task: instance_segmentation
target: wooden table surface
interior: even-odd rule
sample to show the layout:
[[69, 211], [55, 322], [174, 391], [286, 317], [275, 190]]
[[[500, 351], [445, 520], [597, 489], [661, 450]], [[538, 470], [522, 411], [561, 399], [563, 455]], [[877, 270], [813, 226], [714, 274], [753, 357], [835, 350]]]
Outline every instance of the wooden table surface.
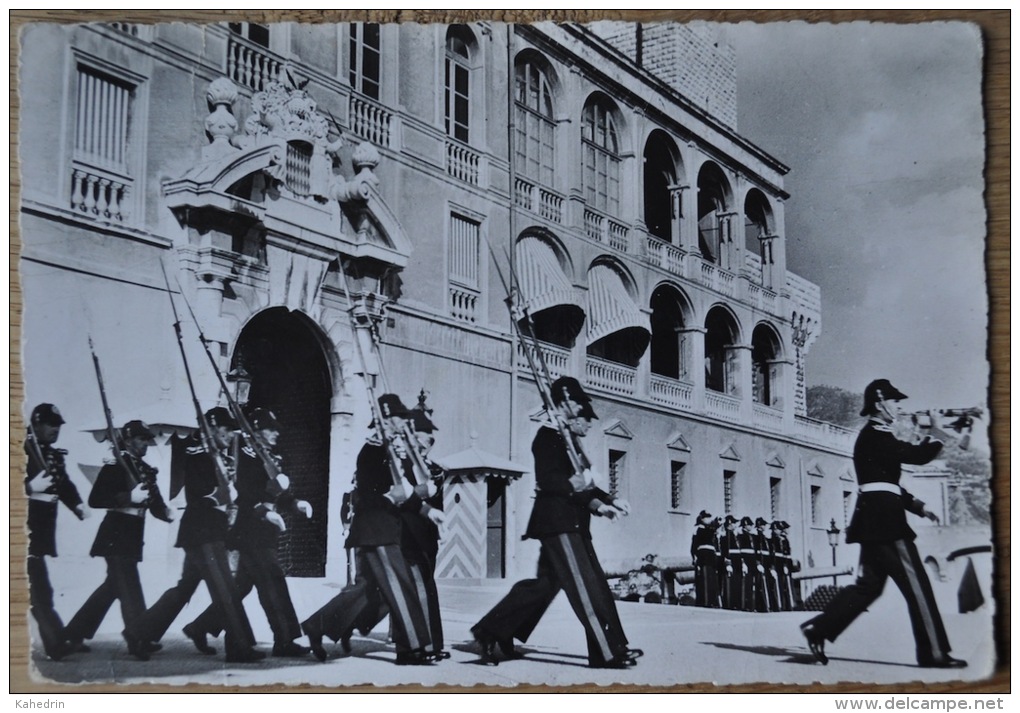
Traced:
[[[29, 22], [121, 21], [150, 23], [174, 21], [221, 22], [234, 13], [240, 19], [264, 22], [414, 21], [447, 23], [483, 19], [508, 22], [550, 20], [587, 22], [599, 19], [642, 21], [688, 20], [777, 22], [795, 20], [818, 22], [879, 21], [883, 22], [968, 21], [981, 26], [985, 43], [985, 114], [987, 125], [987, 179], [986, 204], [990, 221], [987, 261], [991, 313], [989, 338], [992, 363], [992, 390], [991, 399], [994, 478], [993, 518], [996, 552], [995, 598], [998, 665], [992, 678], [979, 682], [897, 685], [782, 686], [774, 683], [722, 687], [700, 684], [661, 688], [618, 686], [613, 691], [895, 693], [985, 693], [1010, 691], [1010, 641], [1009, 404], [1010, 382], [1009, 366], [1010, 102], [1010, 10], [939, 11], [921, 10], [852, 11], [734, 10], [703, 11], [554, 11], [496, 10], [426, 11], [422, 10], [296, 11], [113, 11], [11, 10], [10, 15], [10, 269], [10, 504], [10, 692], [118, 692], [126, 689], [113, 684], [71, 687], [34, 683], [28, 678], [27, 581], [24, 572], [25, 552], [22, 435], [25, 429], [20, 414], [24, 392], [20, 368], [21, 292], [17, 273], [20, 239], [17, 231], [19, 191], [17, 156], [18, 110], [17, 79], [19, 26]], [[179, 686], [131, 685], [130, 692], [183, 692]], [[317, 690], [309, 687], [269, 686], [242, 690], [301, 692]], [[456, 690], [405, 686], [402, 692]], [[196, 686], [185, 690], [226, 691], [230, 688]], [[549, 688], [528, 686], [515, 691], [541, 691]], [[373, 691], [371, 687], [351, 687], [350, 691]], [[571, 691], [606, 690], [576, 686]], [[472, 691], [506, 691], [478, 687]]]

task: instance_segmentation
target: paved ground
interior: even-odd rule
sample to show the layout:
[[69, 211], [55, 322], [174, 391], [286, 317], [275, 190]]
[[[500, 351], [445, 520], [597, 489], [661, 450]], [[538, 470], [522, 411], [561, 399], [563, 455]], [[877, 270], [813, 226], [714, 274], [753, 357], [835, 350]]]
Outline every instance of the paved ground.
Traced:
[[[387, 644], [385, 622], [367, 637], [355, 637], [353, 654], [344, 657], [339, 647], [327, 647], [331, 657], [323, 664], [311, 659], [267, 659], [259, 664], [226, 666], [222, 656], [200, 656], [179, 631], [206, 603], [198, 596], [164, 638], [165, 649], [146, 663], [130, 658], [118, 633], [122, 627], [118, 610], [112, 610], [88, 654], [78, 654], [61, 662], [48, 661], [39, 650], [33, 652], [34, 676], [54, 682], [75, 683], [93, 682], [236, 685], [279, 684], [337, 687], [364, 684], [387, 686], [404, 683], [507, 686], [542, 683], [564, 685], [625, 683], [647, 685], [714, 682], [720, 684], [763, 682], [800, 684], [848, 682], [888, 683], [914, 681], [932, 682], [981, 679], [993, 671], [991, 603], [972, 613], [957, 614], [955, 582], [935, 583], [955, 655], [972, 662], [963, 672], [920, 669], [914, 664], [912, 639], [905, 604], [892, 584], [876, 605], [828, 649], [832, 659], [828, 667], [814, 663], [797, 626], [810, 615], [804, 612], [757, 614], [635, 603], [619, 603], [620, 615], [632, 645], [647, 652], [635, 668], [622, 671], [589, 670], [586, 666], [584, 634], [562, 594], [523, 649], [527, 657], [494, 667], [482, 665], [469, 633], [470, 626], [507, 591], [511, 582], [442, 582], [440, 592], [451, 659], [430, 667], [396, 667], [392, 647]], [[305, 616], [335, 594], [338, 588], [318, 580], [291, 579], [291, 589], [299, 616]], [[262, 649], [269, 649], [272, 638], [254, 595], [245, 602]], [[146, 594], [154, 601], [159, 591], [146, 582]]]

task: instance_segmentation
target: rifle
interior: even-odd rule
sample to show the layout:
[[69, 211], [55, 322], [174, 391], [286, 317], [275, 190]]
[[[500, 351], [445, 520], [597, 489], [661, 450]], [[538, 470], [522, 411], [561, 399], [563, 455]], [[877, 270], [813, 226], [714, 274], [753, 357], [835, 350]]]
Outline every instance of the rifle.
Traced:
[[31, 459], [38, 461], [38, 467], [42, 468], [51, 478], [53, 482], [51, 488], [54, 493], [58, 493], [64, 483], [68, 478], [64, 465], [64, 458], [67, 454], [68, 450], [53, 447], [49, 449], [53, 457], [48, 459], [44, 454], [38, 441], [31, 423], [28, 423], [28, 437], [25, 442], [29, 445]]
[[[349, 307], [349, 314], [358, 355], [362, 368], [363, 378], [374, 420], [379, 430], [379, 434], [388, 453], [388, 463], [394, 487], [401, 491], [405, 491], [406, 481], [400, 465], [402, 458], [396, 447], [397, 438], [404, 439], [404, 433], [396, 430], [390, 418], [392, 414], [384, 412], [384, 408], [376, 396], [368, 371], [368, 364], [358, 333], [359, 321], [355, 313], [356, 307], [352, 299], [347, 282], [346, 274], [342, 262], [338, 260], [345, 294]], [[378, 356], [379, 349], [375, 329], [370, 315], [366, 315], [366, 320], [370, 338]], [[405, 450], [408, 454], [417, 453], [417, 449], [412, 447], [410, 440], [404, 440]], [[378, 361], [384, 385], [386, 381], [383, 371], [381, 357]]]
[[[545, 358], [534, 330], [534, 323], [531, 315], [527, 308], [515, 303], [514, 296], [520, 294], [519, 282], [511, 264], [510, 270], [513, 288], [507, 283], [491, 245], [486, 241], [499, 278], [507, 295], [506, 303], [509, 311], [514, 332], [519, 340], [545, 409], [565, 442], [568, 455], [575, 473], [579, 475], [591, 468], [591, 462], [585, 453], [577, 437], [568, 426], [568, 420], [576, 417], [569, 405], [569, 399], [565, 398], [560, 406], [556, 405], [551, 391], [552, 379]], [[527, 325], [526, 333], [521, 327], [522, 320]], [[565, 389], [563, 396], [568, 396]]]
[[90, 334], [88, 336], [88, 342], [94, 365], [109, 437], [116, 462], [130, 478], [134, 486], [141, 484], [148, 494], [143, 506], [149, 509], [155, 517], [166, 522], [173, 522], [168, 508], [159, 491], [156, 479], [158, 469], [133, 456], [125, 458], [125, 449], [120, 432], [114, 425], [112, 414], [108, 401], [100, 363]]
[[255, 452], [263, 464], [270, 481], [275, 483], [277, 478], [282, 472], [276, 459], [265, 447], [259, 438], [241, 406], [233, 396], [224, 376], [221, 371], [209, 347], [209, 340], [205, 335], [194, 311], [183, 290], [179, 290], [198, 332], [199, 338], [202, 345], [220, 385], [222, 393], [227, 401], [229, 410], [240, 427], [242, 437], [247, 445]]
[[217, 484], [215, 495], [217, 500], [221, 505], [228, 506], [233, 502], [230, 493], [230, 484], [232, 477], [206, 418], [197, 396], [183, 342], [180, 321], [164, 264], [161, 259], [160, 263], [167, 289], [174, 317], [174, 328], [196, 414], [201, 441], [205, 450], [213, 460]]

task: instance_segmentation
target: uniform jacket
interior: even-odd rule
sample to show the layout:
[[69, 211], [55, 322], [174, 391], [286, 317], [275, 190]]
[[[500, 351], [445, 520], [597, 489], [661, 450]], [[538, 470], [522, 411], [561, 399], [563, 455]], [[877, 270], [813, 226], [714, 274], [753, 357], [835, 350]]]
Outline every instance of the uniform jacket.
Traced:
[[[153, 480], [150, 485], [148, 502], [141, 504], [131, 503], [131, 493], [137, 484], [134, 476], [123, 468], [118, 460], [104, 465], [97, 476], [89, 497], [89, 507], [108, 510], [97, 532], [90, 554], [95, 557], [120, 557], [142, 562], [145, 516], [148, 510], [161, 519], [168, 520], [169, 516], [166, 506]], [[153, 470], [147, 464], [124, 451], [123, 459], [135, 466], [135, 474]]]
[[725, 560], [725, 564], [733, 565], [739, 563], [739, 545], [736, 531], [725, 530], [720, 538], [720, 555]]
[[758, 563], [762, 564], [766, 569], [773, 567], [775, 563], [773, 550], [770, 539], [764, 532], [756, 531], [752, 536], [753, 541]]
[[[434, 496], [427, 498], [414, 497], [401, 505], [402, 532], [401, 541], [401, 548], [406, 551], [420, 552], [425, 555], [434, 563], [438, 553], [439, 539], [439, 527], [429, 519], [426, 513], [429, 508], [442, 510], [442, 492], [438, 491]], [[419, 485], [414, 469], [409, 459], [404, 459], [403, 466], [405, 477], [414, 485]], [[422, 478], [428, 478], [425, 473]]]
[[[235, 549], [241, 547], [252, 548], [275, 549], [278, 545], [280, 530], [266, 519], [266, 513], [272, 509], [282, 515], [294, 512], [296, 500], [290, 489], [282, 490], [275, 476], [271, 476], [261, 458], [253, 448], [246, 444], [239, 449], [236, 468], [236, 482], [238, 514], [235, 523], [228, 536], [228, 545]], [[269, 456], [274, 459], [277, 470], [282, 471], [282, 461], [270, 451]]]
[[[883, 483], [899, 486], [902, 464], [924, 464], [933, 460], [942, 448], [941, 443], [929, 441], [913, 444], [899, 440], [888, 425], [872, 418], [862, 429], [854, 446], [854, 463], [859, 485]], [[925, 504], [903, 489], [898, 492], [877, 491], [860, 493], [847, 532], [847, 543], [883, 542], [904, 539], [912, 540], [917, 536], [906, 522], [906, 511], [921, 515]]]
[[524, 538], [537, 539], [551, 535], [575, 532], [590, 536], [591, 507], [596, 499], [609, 505], [613, 500], [612, 496], [596, 487], [576, 493], [569, 480], [575, 473], [562, 435], [557, 429], [541, 427], [532, 443], [537, 487], [535, 502]]
[[186, 508], [182, 517], [175, 547], [188, 548], [212, 542], [222, 542], [226, 539], [229, 527], [226, 505], [217, 499], [218, 480], [213, 456], [207, 452], [199, 435], [195, 434], [186, 442], [184, 450], [184, 489], [186, 501]]
[[792, 571], [792, 559], [790, 549], [789, 540], [776, 533], [771, 536], [771, 545], [774, 565], [778, 572], [782, 573], [782, 568], [786, 567], [788, 571]]
[[692, 538], [691, 549], [691, 555], [696, 564], [703, 565], [715, 565], [717, 560], [717, 552], [715, 532], [713, 529], [699, 524]]
[[[26, 440], [25, 449], [28, 460], [25, 482], [26, 494], [30, 495], [28, 506], [29, 554], [35, 556], [57, 556], [55, 534], [57, 517], [58, 501], [73, 511], [82, 504], [82, 499], [76, 487], [67, 475], [64, 460], [64, 451], [47, 444], [39, 444], [39, 448], [46, 463], [40, 462], [34, 450]], [[28, 483], [48, 468], [55, 474], [54, 483], [45, 492], [32, 497], [28, 490]]]
[[[422, 501], [417, 495], [410, 496], [400, 507], [384, 496], [395, 485], [390, 467], [390, 456], [388, 448], [384, 444], [367, 443], [359, 453], [355, 477], [354, 502], [354, 513], [347, 541], [347, 547], [373, 547], [402, 544], [403, 525], [406, 513], [412, 516], [421, 509]], [[407, 474], [406, 469], [409, 465], [406, 461], [401, 461], [400, 466], [405, 478]]]
[[749, 571], [754, 570], [758, 560], [756, 553], [753, 534], [740, 531], [736, 533], [737, 551], [737, 562], [742, 563], [747, 565]]

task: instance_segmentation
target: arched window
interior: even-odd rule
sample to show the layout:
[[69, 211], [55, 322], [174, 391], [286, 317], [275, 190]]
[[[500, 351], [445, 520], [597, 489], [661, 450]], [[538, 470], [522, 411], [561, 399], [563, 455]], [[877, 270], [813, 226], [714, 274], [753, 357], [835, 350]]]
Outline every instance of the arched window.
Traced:
[[698, 209], [699, 249], [704, 260], [727, 267], [725, 251], [730, 236], [726, 234], [726, 224], [723, 218], [727, 208], [728, 185], [721, 169], [713, 163], [706, 163], [698, 174]]
[[677, 183], [676, 172], [675, 146], [670, 138], [661, 131], [654, 131], [645, 144], [643, 173], [644, 181], [644, 219], [649, 234], [667, 242], [672, 242], [672, 223], [680, 215], [674, 215], [673, 195], [670, 188]]
[[764, 324], [760, 324], [754, 328], [752, 336], [752, 394], [754, 402], [769, 406], [778, 406], [780, 402], [779, 385], [779, 366], [777, 361], [780, 355], [780, 347], [778, 338], [773, 330]]
[[380, 96], [381, 62], [380, 25], [376, 23], [350, 23], [349, 54], [350, 58], [349, 79], [352, 89], [372, 99], [378, 100]]
[[517, 60], [515, 71], [515, 168], [525, 176], [546, 186], [552, 186], [554, 174], [554, 135], [555, 125], [553, 115], [552, 94], [546, 69], [531, 57]]
[[588, 102], [584, 108], [582, 120], [582, 177], [586, 202], [591, 207], [613, 215], [618, 215], [620, 206], [620, 144], [613, 106], [606, 100], [599, 97]]
[[451, 26], [447, 33], [445, 67], [445, 128], [447, 135], [465, 143], [469, 141], [470, 107], [470, 51], [469, 44], [470, 32], [464, 26]]
[[767, 200], [763, 193], [757, 189], [752, 189], [746, 196], [744, 204], [744, 223], [745, 245], [746, 249], [754, 254], [760, 254], [762, 250], [761, 238], [768, 236], [770, 232], [769, 224], [770, 208]]
[[652, 293], [650, 305], [652, 311], [651, 318], [650, 365], [651, 373], [675, 379], [687, 379], [687, 368], [682, 330], [684, 326], [683, 306], [678, 291], [674, 288], [667, 286], [661, 286]]
[[707, 316], [705, 325], [706, 329], [704, 354], [705, 360], [705, 385], [708, 390], [734, 395], [738, 394], [737, 377], [738, 366], [736, 353], [732, 346], [736, 343], [738, 333], [736, 324], [731, 314], [720, 306], [711, 309]]

